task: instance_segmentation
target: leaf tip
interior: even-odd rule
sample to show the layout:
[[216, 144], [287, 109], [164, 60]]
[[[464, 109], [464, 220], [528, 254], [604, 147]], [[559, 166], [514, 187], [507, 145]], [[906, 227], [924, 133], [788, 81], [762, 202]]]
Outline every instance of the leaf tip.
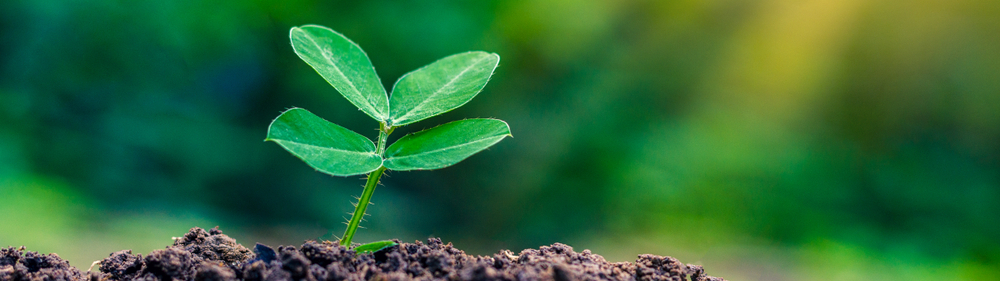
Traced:
[[500, 122], [505, 126], [507, 133], [507, 135], [512, 137], [512, 135], [510, 131], [510, 127], [508, 123], [506, 121], [498, 119], [493, 118], [493, 120], [499, 121]]
[[296, 27], [292, 27], [291, 30], [304, 30], [308, 28], [315, 28], [328, 30], [333, 31], [333, 30], [328, 27], [320, 25], [314, 24], [307, 24], [299, 26]]
[[[298, 32], [304, 32], [301, 27], [299, 27], [293, 26], [289, 31], [289, 38], [293, 40], [294, 40], [295, 34]], [[294, 50], [295, 48], [295, 46], [294, 41], [292, 44]]]

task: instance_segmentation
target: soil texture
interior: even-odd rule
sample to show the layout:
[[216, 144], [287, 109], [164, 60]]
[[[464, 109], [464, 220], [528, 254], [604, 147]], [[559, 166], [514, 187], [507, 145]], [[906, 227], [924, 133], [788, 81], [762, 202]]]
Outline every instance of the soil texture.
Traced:
[[402, 243], [373, 253], [358, 255], [352, 250], [330, 241], [307, 241], [299, 247], [281, 246], [276, 249], [258, 243], [251, 251], [215, 228], [207, 231], [196, 227], [183, 236], [174, 238], [173, 246], [151, 252], [145, 256], [126, 250], [113, 253], [95, 266], [93, 271], [82, 272], [54, 254], [43, 255], [20, 248], [11, 247], [0, 249], [0, 281], [42, 280], [91, 281], [145, 280], [152, 281], [183, 280], [255, 281], [288, 280], [302, 281], [343, 280], [357, 281], [366, 280], [558, 280], [710, 281], [725, 279], [706, 275], [701, 266], [682, 263], [671, 257], [643, 254], [634, 262], [612, 263], [586, 249], [578, 254], [569, 246], [560, 243], [522, 251], [518, 254], [505, 250], [490, 256], [470, 256], [435, 237], [426, 242]]

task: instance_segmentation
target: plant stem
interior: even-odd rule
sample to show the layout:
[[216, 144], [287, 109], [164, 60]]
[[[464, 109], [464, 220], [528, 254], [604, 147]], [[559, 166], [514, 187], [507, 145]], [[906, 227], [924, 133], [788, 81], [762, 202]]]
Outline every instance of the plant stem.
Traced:
[[364, 190], [346, 230], [343, 238], [341, 239], [340, 244], [348, 247], [365, 213], [367, 206], [369, 205], [370, 199], [381, 176], [386, 169], [385, 167], [379, 167], [378, 169], [369, 174]]
[[[349, 246], [354, 235], [360, 223], [364, 216], [372, 195], [378, 183], [381, 176], [387, 168], [381, 165], [378, 169], [368, 174], [368, 178], [365, 187], [343, 237], [339, 243], [344, 246]], [[391, 127], [386, 128], [386, 124], [382, 123], [380, 127], [378, 141], [376, 149], [376, 153], [381, 157], [384, 151], [388, 135], [395, 129]]]
[[381, 123], [380, 127], [378, 140], [376, 150], [376, 155], [383, 156], [388, 135], [391, 134], [395, 127], [387, 127], [385, 123]]

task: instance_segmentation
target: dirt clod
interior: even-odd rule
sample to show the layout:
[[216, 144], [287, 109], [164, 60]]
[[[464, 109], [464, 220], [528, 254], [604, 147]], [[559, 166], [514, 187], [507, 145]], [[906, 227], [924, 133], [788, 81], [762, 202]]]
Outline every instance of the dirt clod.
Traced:
[[70, 266], [68, 262], [63, 260], [57, 254], [51, 254], [43, 255], [32, 251], [28, 251], [23, 247], [18, 248], [10, 247], [5, 248], [0, 248], [0, 280], [50, 280], [54, 281], [85, 280], [86, 275], [80, 272], [77, 268]]
[[133, 255], [130, 250], [125, 250], [113, 253], [107, 258], [101, 261], [100, 264], [99, 271], [110, 275], [110, 277], [116, 280], [130, 280], [134, 278], [144, 266], [143, 260], [141, 255]]
[[196, 281], [231, 281], [236, 280], [236, 276], [234, 271], [230, 268], [221, 263], [204, 263], [199, 268], [195, 274], [194, 279]]
[[133, 254], [127, 250], [113, 253], [100, 263], [99, 272], [82, 273], [54, 254], [42, 255], [11, 247], [0, 250], [0, 281], [43, 280], [90, 280], [114, 281], [135, 280], [164, 281], [168, 280], [197, 281], [266, 281], [289, 280], [299, 281], [430, 280], [495, 280], [512, 281], [551, 280], [558, 281], [581, 280], [664, 281], [723, 281], [724, 279], [706, 275], [703, 267], [682, 263], [675, 258], [652, 255], [640, 255], [635, 263], [625, 262], [609, 263], [603, 257], [586, 250], [577, 254], [570, 246], [559, 243], [534, 249], [528, 249], [516, 254], [505, 249], [491, 256], [470, 256], [435, 237], [426, 242], [403, 243], [369, 254], [358, 255], [352, 250], [329, 241], [308, 241], [299, 247], [282, 246], [275, 249], [258, 243], [252, 252], [215, 228], [208, 231], [193, 227], [187, 234], [175, 240], [172, 246], [151, 252], [145, 257]]
[[252, 255], [250, 250], [239, 244], [233, 239], [225, 235], [216, 227], [208, 231], [197, 227], [191, 229], [188, 233], [174, 241], [173, 247], [179, 247], [206, 260], [218, 261], [222, 261], [228, 264], [240, 264], [250, 259]]

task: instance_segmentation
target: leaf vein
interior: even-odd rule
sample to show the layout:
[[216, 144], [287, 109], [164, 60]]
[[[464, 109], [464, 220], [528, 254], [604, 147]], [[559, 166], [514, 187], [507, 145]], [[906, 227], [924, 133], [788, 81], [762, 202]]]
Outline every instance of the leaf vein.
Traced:
[[420, 156], [447, 150], [456, 149], [466, 146], [496, 139], [501, 139], [505, 136], [501, 135], [502, 136], [496, 136], [482, 139], [458, 145], [441, 148], [433, 150], [426, 151], [414, 154], [402, 156], [396, 156], [390, 157], [386, 160], [402, 159]]
[[367, 154], [374, 155], [373, 152], [362, 151], [348, 150], [321, 146], [310, 144], [298, 142], [287, 140], [276, 139], [275, 141], [280, 142], [313, 148], [325, 150], [333, 150], [339, 152], [356, 154], [360, 154], [362, 155]]
[[[329, 51], [317, 42], [310, 33], [309, 36], [306, 36], [320, 51], [323, 57], [336, 72], [347, 84], [353, 91], [351, 94], [355, 96], [360, 96], [364, 100], [370, 103], [372, 102], [363, 96], [360, 91], [335, 63], [332, 57], [332, 51]], [[364, 105], [369, 109], [374, 111], [374, 107], [369, 104]]]
[[405, 114], [396, 120], [404, 120], [408, 117], [413, 116], [417, 112], [428, 104], [430, 100], [441, 94], [444, 89], [447, 88], [453, 84], [461, 77], [467, 72], [476, 66], [481, 62], [485, 60], [491, 56], [484, 56], [467, 67], [449, 81], [439, 88], [433, 93], [425, 99], [411, 109]]

